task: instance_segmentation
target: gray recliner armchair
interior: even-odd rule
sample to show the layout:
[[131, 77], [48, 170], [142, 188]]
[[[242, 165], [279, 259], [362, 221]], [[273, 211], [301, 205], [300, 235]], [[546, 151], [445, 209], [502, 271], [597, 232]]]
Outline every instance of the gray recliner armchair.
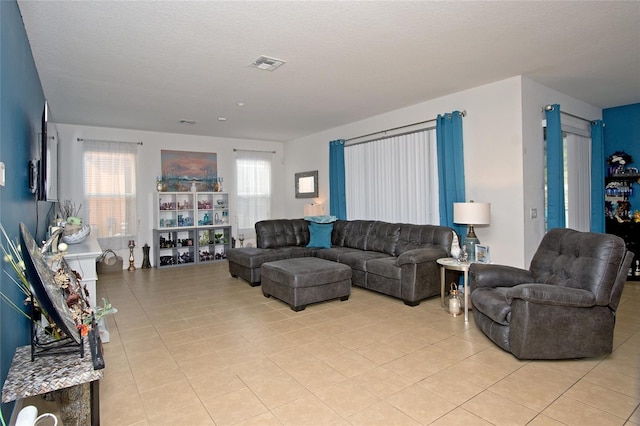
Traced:
[[501, 265], [475, 263], [471, 265], [469, 279], [474, 320], [477, 326], [497, 345], [520, 359], [561, 359], [591, 357], [612, 353], [616, 312], [629, 268], [633, 259], [633, 253], [627, 251], [624, 241], [615, 235], [599, 234], [558, 228], [550, 231], [544, 236], [528, 270]]

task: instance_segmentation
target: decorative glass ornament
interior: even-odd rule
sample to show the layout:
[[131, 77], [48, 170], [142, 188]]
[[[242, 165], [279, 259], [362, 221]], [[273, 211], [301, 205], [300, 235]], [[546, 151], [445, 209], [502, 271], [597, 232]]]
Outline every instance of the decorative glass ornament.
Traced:
[[462, 263], [467, 263], [469, 259], [469, 254], [468, 254], [466, 246], [462, 246], [460, 255], [458, 259], [459, 262]]
[[461, 250], [458, 238], [456, 232], [452, 231], [453, 235], [453, 237], [451, 249], [451, 255], [454, 259], [458, 260], [460, 256], [461, 252]]

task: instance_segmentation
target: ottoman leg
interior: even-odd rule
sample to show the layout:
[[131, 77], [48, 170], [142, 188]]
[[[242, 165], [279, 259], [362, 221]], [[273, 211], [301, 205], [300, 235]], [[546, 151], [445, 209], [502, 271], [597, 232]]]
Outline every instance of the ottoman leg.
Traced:
[[264, 297], [269, 298], [271, 297], [271, 295], [263, 292]]
[[340, 301], [347, 301], [349, 299], [349, 295], [344, 296], [340, 297]]
[[305, 309], [307, 305], [302, 305], [298, 306], [291, 306], [291, 309], [296, 312], [297, 312], [301, 311]]

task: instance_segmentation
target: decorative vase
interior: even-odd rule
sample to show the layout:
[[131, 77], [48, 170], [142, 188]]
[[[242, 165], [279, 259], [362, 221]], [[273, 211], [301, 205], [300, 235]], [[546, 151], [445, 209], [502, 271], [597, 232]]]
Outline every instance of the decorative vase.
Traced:
[[149, 252], [150, 251], [150, 247], [147, 243], [143, 247], [143, 260], [141, 268], [144, 269], [151, 268]]

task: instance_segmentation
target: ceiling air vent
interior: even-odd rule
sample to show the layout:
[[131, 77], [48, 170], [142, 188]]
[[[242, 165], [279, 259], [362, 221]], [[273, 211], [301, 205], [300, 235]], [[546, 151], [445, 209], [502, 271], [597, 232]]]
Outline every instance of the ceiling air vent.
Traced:
[[262, 70], [273, 71], [279, 67], [286, 63], [286, 61], [279, 59], [269, 57], [265, 56], [261, 56], [254, 60], [251, 66], [258, 68]]

